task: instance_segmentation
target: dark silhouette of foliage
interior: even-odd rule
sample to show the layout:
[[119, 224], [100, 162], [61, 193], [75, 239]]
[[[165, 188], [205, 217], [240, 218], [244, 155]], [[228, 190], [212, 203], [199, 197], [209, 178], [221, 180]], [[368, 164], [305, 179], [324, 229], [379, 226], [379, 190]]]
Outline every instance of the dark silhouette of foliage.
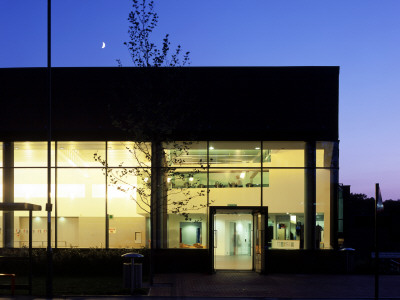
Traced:
[[[105, 158], [95, 153], [94, 160], [102, 164], [107, 175], [109, 184], [115, 186], [118, 190], [128, 194], [144, 212], [150, 213], [151, 207], [151, 196], [155, 191], [151, 183], [153, 178], [160, 172], [165, 180], [158, 185], [157, 189], [164, 190], [162, 203], [167, 206], [168, 213], [183, 215], [186, 220], [190, 220], [189, 211], [202, 209], [207, 206], [192, 200], [206, 195], [206, 189], [171, 188], [166, 183], [167, 178], [175, 178], [184, 179], [188, 175], [178, 170], [176, 166], [184, 166], [185, 158], [189, 153], [192, 142], [175, 142], [174, 129], [188, 121], [186, 115], [178, 108], [183, 105], [188, 105], [190, 100], [184, 93], [182, 88], [188, 79], [182, 77], [177, 67], [190, 65], [189, 52], [183, 52], [179, 44], [174, 51], [170, 49], [169, 33], [165, 35], [160, 46], [151, 40], [151, 36], [158, 23], [159, 16], [154, 10], [154, 0], [132, 0], [132, 8], [128, 18], [130, 24], [128, 29], [129, 41], [124, 43], [129, 51], [133, 65], [142, 69], [168, 67], [168, 72], [159, 74], [144, 71], [140, 84], [131, 83], [129, 78], [121, 84], [132, 88], [131, 96], [110, 108], [111, 116], [116, 127], [127, 133], [128, 139], [134, 141], [133, 147], [126, 147], [133, 157], [137, 165], [134, 169], [125, 167], [121, 161], [120, 168], [108, 168]], [[170, 147], [169, 161], [158, 166], [151, 165], [154, 150], [150, 143]], [[193, 168], [192, 173], [200, 172], [206, 168], [199, 162], [200, 168]], [[140, 184], [132, 184], [131, 176], [140, 178]], [[165, 157], [166, 153], [163, 147], [160, 152]], [[122, 67], [122, 62], [117, 59], [118, 66]], [[135, 193], [137, 197], [131, 197]]]
[[189, 56], [190, 52], [184, 53], [182, 58], [182, 50], [179, 44], [172, 54], [170, 54], [170, 47], [169, 34], [166, 34], [162, 42], [161, 48], [151, 41], [151, 34], [157, 25], [159, 19], [158, 15], [154, 10], [154, 1], [142, 0], [133, 0], [132, 10], [129, 15], [128, 20], [130, 24], [128, 31], [129, 35], [129, 41], [124, 43], [128, 48], [133, 64], [137, 67], [169, 67], [184, 66], [190, 64]]

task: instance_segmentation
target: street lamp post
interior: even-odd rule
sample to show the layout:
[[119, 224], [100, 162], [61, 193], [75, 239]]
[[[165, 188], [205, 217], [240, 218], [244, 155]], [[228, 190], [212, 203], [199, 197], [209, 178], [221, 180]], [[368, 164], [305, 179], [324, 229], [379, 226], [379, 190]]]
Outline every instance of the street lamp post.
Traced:
[[53, 256], [51, 242], [51, 214], [52, 210], [51, 195], [51, 146], [52, 134], [51, 130], [52, 120], [52, 99], [51, 95], [52, 91], [51, 72], [51, 0], [48, 0], [47, 11], [47, 61], [48, 91], [48, 100], [49, 104], [48, 111], [48, 120], [47, 129], [48, 133], [47, 156], [47, 202], [46, 206], [47, 216], [47, 268], [46, 289], [46, 293], [47, 297], [52, 297], [53, 291], [53, 279], [52, 256]]

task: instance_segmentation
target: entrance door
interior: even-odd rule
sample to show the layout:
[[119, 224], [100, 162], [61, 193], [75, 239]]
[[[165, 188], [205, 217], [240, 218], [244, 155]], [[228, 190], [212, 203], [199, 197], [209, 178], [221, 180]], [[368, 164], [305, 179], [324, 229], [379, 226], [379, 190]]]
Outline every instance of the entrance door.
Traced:
[[212, 221], [210, 223], [210, 242], [213, 270], [254, 270], [258, 272], [264, 272], [265, 260], [265, 244], [266, 240], [264, 227], [267, 213], [267, 208], [253, 207], [210, 207], [210, 216]]

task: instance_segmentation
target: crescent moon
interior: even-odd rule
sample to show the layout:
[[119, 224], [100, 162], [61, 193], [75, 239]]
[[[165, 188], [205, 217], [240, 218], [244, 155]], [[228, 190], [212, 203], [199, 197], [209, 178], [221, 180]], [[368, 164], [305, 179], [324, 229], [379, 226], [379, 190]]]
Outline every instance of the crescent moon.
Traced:
[[102, 48], [105, 48], [106, 46], [105, 42], [102, 43]]

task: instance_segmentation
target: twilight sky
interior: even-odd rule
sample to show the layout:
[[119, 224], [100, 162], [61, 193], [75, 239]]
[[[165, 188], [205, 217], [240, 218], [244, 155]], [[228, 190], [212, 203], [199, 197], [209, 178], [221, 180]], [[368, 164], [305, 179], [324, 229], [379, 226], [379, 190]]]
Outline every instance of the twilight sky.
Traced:
[[[340, 128], [340, 182], [351, 185], [353, 192], [374, 196], [374, 183], [380, 183], [383, 199], [400, 199], [400, 83], [400, 0], [394, 0], [215, 0], [155, 0], [155, 7], [160, 17], [158, 27], [154, 34], [154, 40], [158, 43], [165, 33], [169, 33], [173, 44], [180, 43], [184, 50], [191, 51], [192, 66], [340, 66], [339, 124]], [[118, 57], [126, 67], [131, 65], [129, 56], [123, 42], [127, 41], [128, 15], [131, 5], [131, 0], [52, 0], [52, 59], [54, 67], [103, 66], [115, 66]], [[0, 0], [0, 68], [21, 67], [46, 67], [47, 0]], [[102, 42], [107, 44], [102, 50]]]

